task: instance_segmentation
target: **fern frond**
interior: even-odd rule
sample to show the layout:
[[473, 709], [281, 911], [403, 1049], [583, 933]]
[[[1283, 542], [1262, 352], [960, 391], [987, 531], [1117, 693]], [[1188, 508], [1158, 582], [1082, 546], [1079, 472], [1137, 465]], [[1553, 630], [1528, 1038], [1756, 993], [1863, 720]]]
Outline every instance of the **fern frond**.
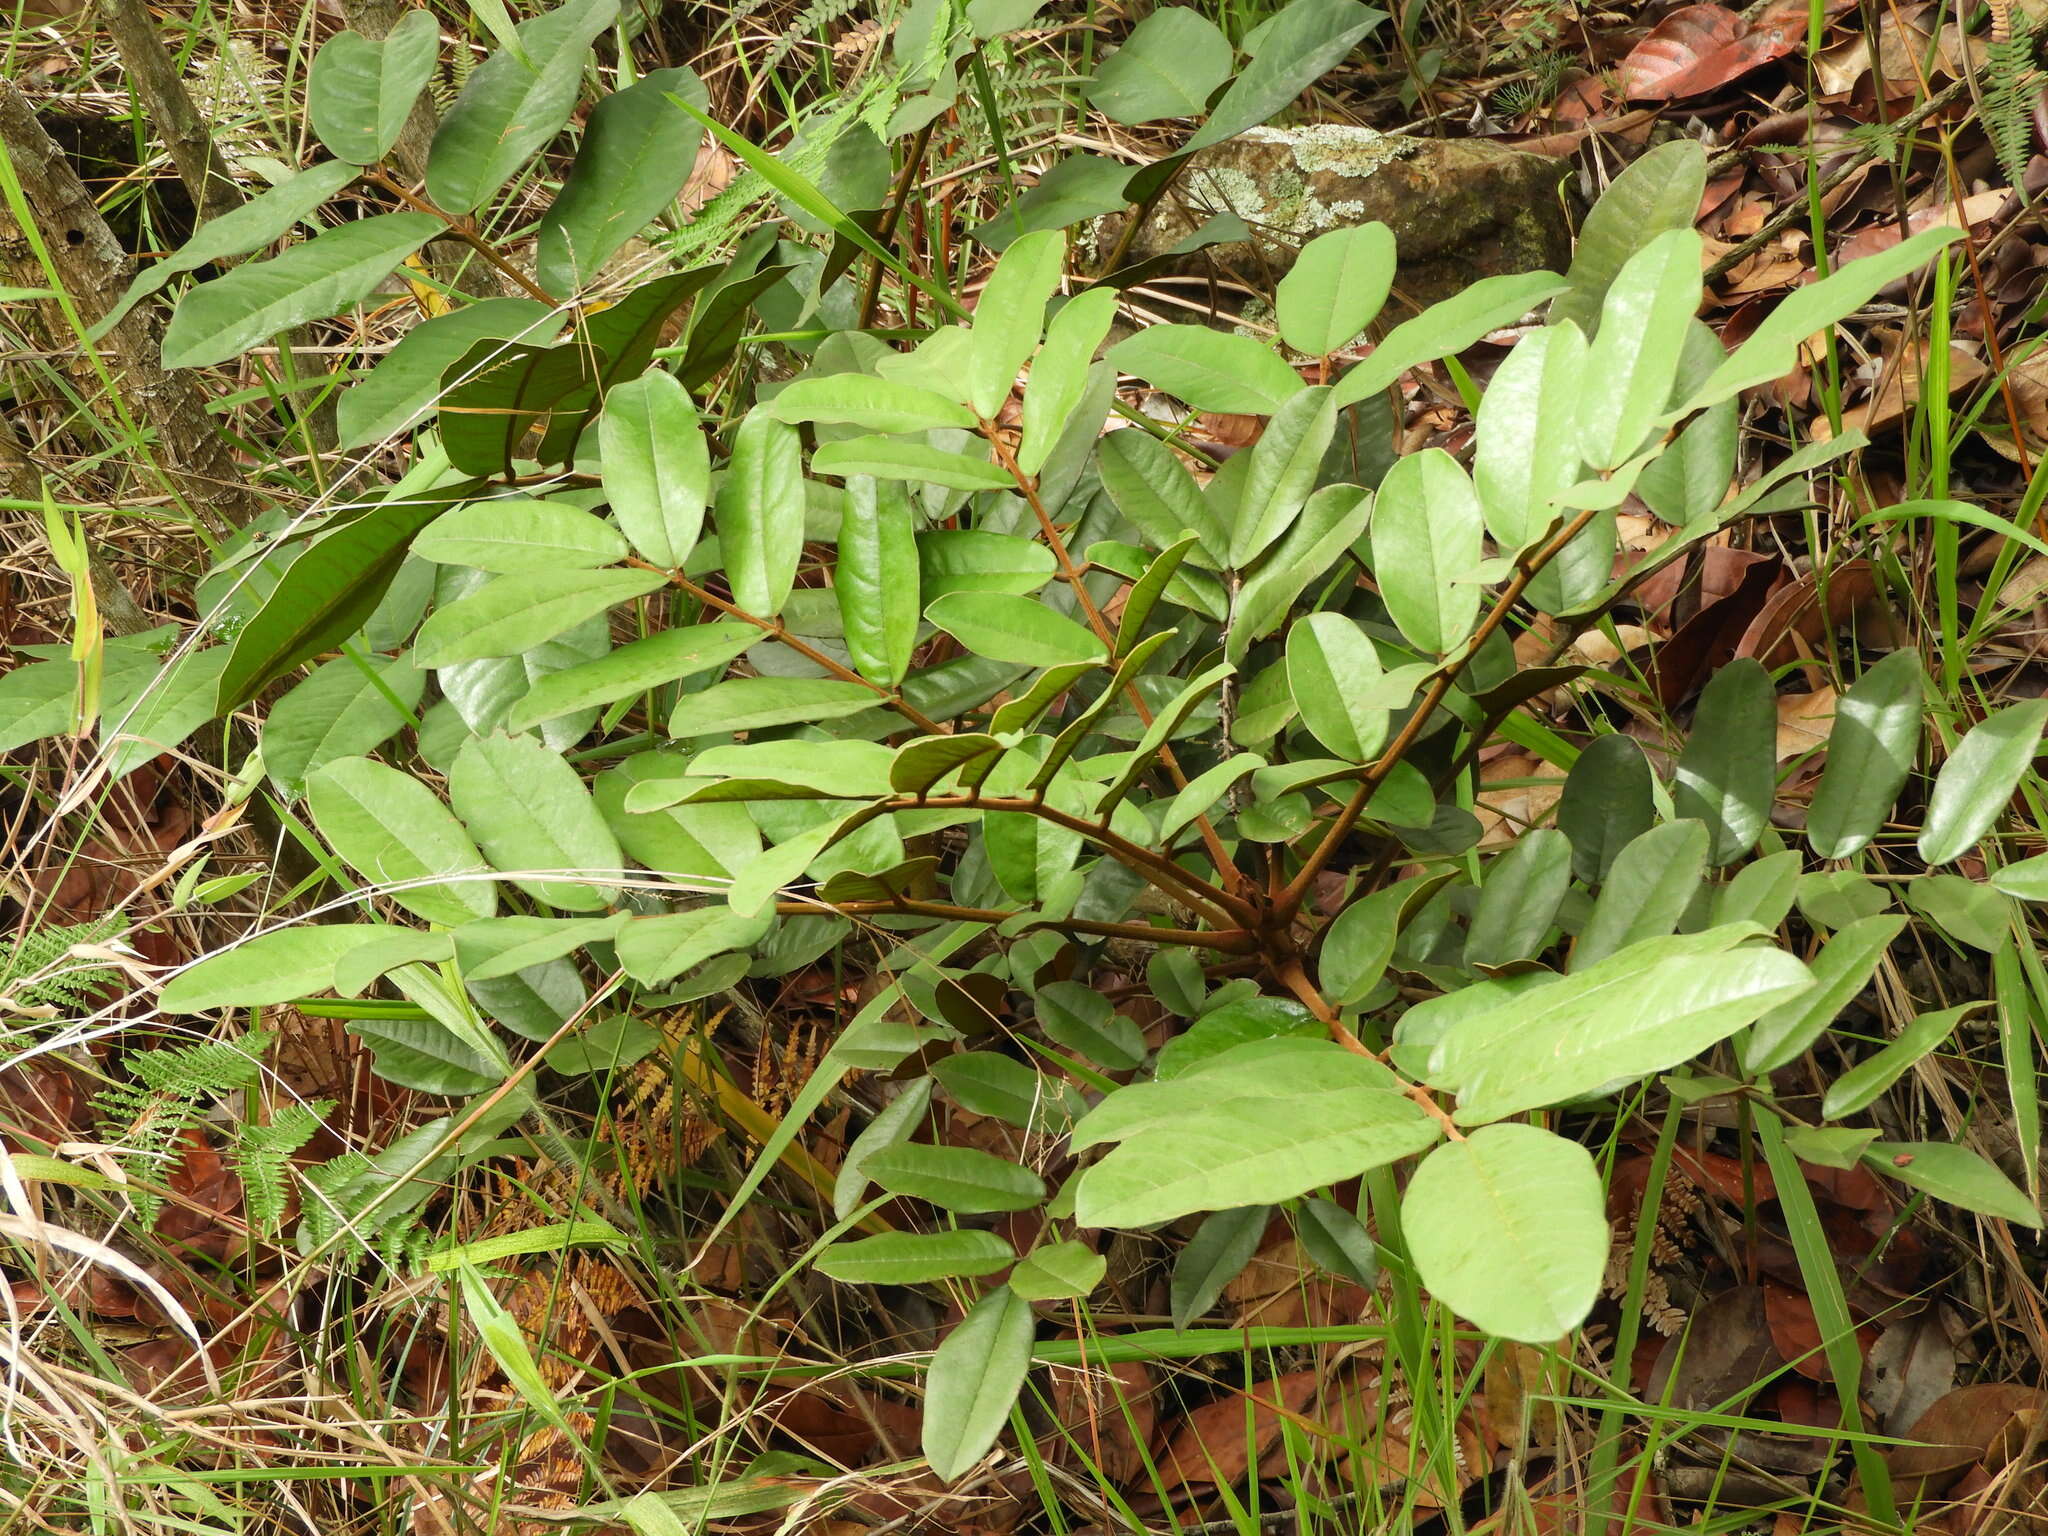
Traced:
[[[118, 1143], [139, 1176], [147, 1182], [157, 1182], [176, 1142], [184, 1132], [199, 1125], [212, 1108], [229, 1095], [252, 1088], [259, 1080], [261, 1056], [274, 1038], [266, 1031], [253, 1031], [237, 1039], [134, 1051], [123, 1061], [131, 1081], [109, 1085], [95, 1096], [94, 1107], [108, 1124], [107, 1139]], [[153, 1223], [162, 1209], [162, 1200], [141, 1183], [130, 1185], [132, 1202], [145, 1222]]]
[[240, 1123], [232, 1140], [232, 1156], [243, 1187], [247, 1218], [252, 1227], [265, 1234], [276, 1232], [290, 1201], [285, 1176], [290, 1158], [318, 1132], [323, 1117], [335, 1107], [333, 1099], [291, 1104], [279, 1109], [267, 1124]]
[[87, 923], [36, 928], [17, 941], [0, 944], [0, 1000], [17, 1007], [82, 1008], [120, 976], [116, 968], [70, 957], [73, 946], [103, 944], [124, 930], [124, 920], [117, 914], [108, 914]]
[[2036, 65], [2036, 25], [2024, 10], [2015, 7], [2008, 16], [2010, 35], [1994, 37], [1986, 46], [1982, 107], [1985, 130], [1992, 143], [2000, 165], [2012, 186], [2020, 186], [2032, 146], [2032, 111], [2043, 81]]

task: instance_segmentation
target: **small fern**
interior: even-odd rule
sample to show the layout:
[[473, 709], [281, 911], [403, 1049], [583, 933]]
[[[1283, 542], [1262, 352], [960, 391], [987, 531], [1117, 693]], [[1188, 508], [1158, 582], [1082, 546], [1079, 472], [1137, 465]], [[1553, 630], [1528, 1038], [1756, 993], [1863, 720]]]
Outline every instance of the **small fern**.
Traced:
[[2001, 167], [2012, 186], [2020, 186], [2032, 150], [2032, 110], [2043, 82], [2036, 64], [2036, 25], [2026, 12], [2015, 6], [2009, 13], [2010, 36], [1991, 39], [1986, 48], [1982, 105], [1985, 127]]
[[370, 1201], [387, 1192], [391, 1180], [375, 1159], [354, 1150], [303, 1172], [307, 1192], [298, 1244], [303, 1252], [314, 1252], [331, 1246], [357, 1258], [377, 1256], [397, 1270], [417, 1269], [435, 1239], [418, 1218], [417, 1207], [432, 1190], [428, 1186], [406, 1191], [369, 1211]]
[[255, 1031], [234, 1040], [132, 1051], [123, 1061], [132, 1081], [110, 1085], [95, 1096], [94, 1106], [109, 1124], [109, 1138], [122, 1144], [125, 1159], [141, 1181], [130, 1185], [131, 1202], [145, 1222], [154, 1223], [164, 1204], [146, 1185], [160, 1182], [176, 1141], [184, 1132], [197, 1126], [222, 1098], [255, 1087], [260, 1073], [260, 1058], [273, 1038], [268, 1032]]
[[290, 1104], [278, 1110], [266, 1125], [245, 1121], [238, 1128], [232, 1141], [232, 1158], [243, 1186], [246, 1216], [251, 1228], [263, 1234], [274, 1234], [280, 1225], [289, 1202], [286, 1175], [290, 1158], [318, 1132], [323, 1118], [334, 1106], [332, 1099]]
[[0, 943], [0, 1013], [42, 1008], [73, 1009], [85, 1007], [120, 976], [115, 968], [88, 960], [74, 960], [69, 953], [74, 946], [103, 944], [122, 931], [124, 924], [119, 915], [109, 914], [87, 923], [37, 928], [12, 943]]

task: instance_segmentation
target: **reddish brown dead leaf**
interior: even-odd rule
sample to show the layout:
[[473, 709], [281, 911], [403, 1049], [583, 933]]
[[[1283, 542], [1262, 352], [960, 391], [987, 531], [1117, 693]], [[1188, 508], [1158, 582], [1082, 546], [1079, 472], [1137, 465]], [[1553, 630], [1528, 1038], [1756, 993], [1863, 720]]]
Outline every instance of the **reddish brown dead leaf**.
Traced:
[[[1050, 1372], [1054, 1414], [1066, 1431], [1059, 1443], [1058, 1459], [1070, 1464], [1084, 1455], [1113, 1482], [1123, 1483], [1140, 1476], [1144, 1464], [1143, 1447], [1151, 1442], [1157, 1427], [1156, 1389], [1151, 1369], [1142, 1362], [1127, 1362], [1113, 1366], [1057, 1367]], [[1078, 1452], [1068, 1444], [1069, 1438], [1079, 1447]]]
[[[1828, 1359], [1822, 1348], [1822, 1336], [1810, 1301], [1806, 1295], [1784, 1286], [1768, 1283], [1764, 1286], [1766, 1319], [1773, 1344], [1781, 1358], [1803, 1377], [1816, 1382], [1832, 1381]], [[1858, 1329], [1859, 1350], [1867, 1355], [1877, 1338], [1876, 1330], [1867, 1326]]]
[[1859, 559], [1841, 562], [1828, 572], [1825, 584], [1811, 571], [1774, 593], [1742, 634], [1735, 651], [1737, 657], [1755, 657], [1771, 670], [1823, 652], [1825, 636], [1850, 624], [1875, 591], [1875, 573], [1869, 561]]
[[1236, 1484], [1277, 1439], [1286, 1418], [1304, 1413], [1325, 1373], [1306, 1369], [1260, 1383], [1250, 1389], [1250, 1401], [1242, 1392], [1233, 1392], [1192, 1412], [1172, 1434], [1159, 1461], [1168, 1489]]
[[1622, 91], [1630, 100], [1669, 100], [1713, 91], [1796, 49], [1805, 27], [1785, 18], [1751, 29], [1737, 14], [1718, 5], [1698, 4], [1681, 8], [1664, 18], [1623, 61], [1620, 72]]
[[1888, 1449], [1884, 1456], [1892, 1475], [1895, 1496], [1902, 1507], [1917, 1504], [1948, 1492], [1969, 1470], [1983, 1463], [2018, 1415], [2039, 1413], [2045, 1400], [2040, 1388], [1992, 1383], [1960, 1388], [1943, 1396], [1912, 1425], [1906, 1436], [1918, 1444]]

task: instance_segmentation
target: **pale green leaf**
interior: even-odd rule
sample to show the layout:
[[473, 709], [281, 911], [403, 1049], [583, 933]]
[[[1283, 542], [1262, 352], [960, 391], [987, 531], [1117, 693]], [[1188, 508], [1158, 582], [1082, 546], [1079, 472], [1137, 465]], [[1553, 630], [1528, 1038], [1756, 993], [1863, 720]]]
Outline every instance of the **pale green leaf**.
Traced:
[[351, 30], [330, 37], [315, 55], [306, 82], [306, 110], [314, 131], [326, 148], [340, 159], [361, 166], [376, 164], [395, 144], [413, 108], [435, 72], [440, 40], [438, 23], [430, 11], [406, 11], [383, 38], [377, 41]]
[[329, 762], [312, 773], [307, 783], [308, 807], [317, 828], [339, 855], [362, 876], [384, 890], [392, 901], [430, 922], [454, 926], [496, 911], [496, 889], [482, 854], [446, 805], [418, 777], [364, 757], [346, 757]]
[[432, 613], [418, 632], [414, 654], [417, 664], [430, 670], [469, 661], [520, 654], [626, 602], [668, 585], [661, 572], [628, 569], [574, 570], [549, 569], [499, 576], [480, 590]]
[[2048, 699], [2030, 699], [1992, 712], [1965, 735], [1937, 774], [1918, 840], [1919, 856], [1930, 865], [1946, 864], [1970, 851], [2002, 815], [2040, 748], [2042, 732], [2048, 724]]
[[598, 423], [606, 490], [623, 533], [645, 560], [664, 569], [679, 569], [688, 559], [700, 537], [710, 486], [709, 450], [694, 403], [675, 376], [652, 368], [635, 379], [611, 388]]
[[1197, 325], [1174, 324], [1149, 326], [1111, 348], [1107, 358], [1121, 371], [1132, 373], [1197, 410], [1269, 415], [1305, 387], [1299, 376], [1272, 349], [1246, 336]]
[[1483, 527], [1478, 497], [1464, 469], [1444, 450], [1432, 448], [1401, 458], [1382, 482], [1374, 508], [1371, 537], [1374, 572], [1390, 615], [1405, 637], [1428, 655], [1445, 655], [1466, 640], [1476, 621], [1481, 599], [1480, 585], [1471, 578], [1481, 562]]
[[1296, 351], [1323, 357], [1350, 344], [1382, 310], [1396, 267], [1395, 237], [1385, 224], [1374, 222], [1326, 231], [1306, 244], [1276, 288], [1277, 320], [1282, 339]]
[[452, 804], [495, 869], [514, 878], [520, 888], [548, 906], [572, 912], [602, 909], [617, 897], [620, 847], [572, 767], [563, 757], [532, 738], [495, 735], [469, 740], [459, 752], [448, 776]]
[[1531, 1125], [1484, 1126], [1465, 1140], [1438, 1146], [1415, 1170], [1401, 1201], [1401, 1227], [1420, 1279], [1434, 1297], [1489, 1334], [1532, 1344], [1552, 1344], [1582, 1323], [1600, 1294], [1610, 1240], [1603, 1183], [1586, 1149]]
[[413, 541], [412, 553], [432, 562], [472, 567], [496, 573], [535, 572], [602, 567], [624, 558], [628, 546], [617, 530], [588, 512], [564, 503], [516, 497], [468, 502], [439, 517]]
[[965, 1475], [993, 1445], [1006, 1424], [1030, 1367], [1036, 1322], [1029, 1303], [1004, 1285], [983, 1296], [937, 1348], [927, 1372], [921, 1447], [934, 1475], [948, 1483]]

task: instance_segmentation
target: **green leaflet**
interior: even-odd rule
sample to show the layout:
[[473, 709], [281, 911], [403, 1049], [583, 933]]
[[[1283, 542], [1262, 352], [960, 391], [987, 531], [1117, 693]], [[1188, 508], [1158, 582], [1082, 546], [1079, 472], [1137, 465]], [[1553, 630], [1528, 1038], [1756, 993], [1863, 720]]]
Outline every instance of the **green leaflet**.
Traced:
[[441, 222], [427, 213], [403, 212], [376, 215], [332, 228], [270, 260], [244, 264], [216, 280], [196, 286], [180, 301], [162, 340], [162, 361], [167, 368], [201, 367], [227, 361], [272, 336], [308, 320], [336, 314], [367, 296], [401, 261], [442, 230]]
[[571, 0], [519, 26], [520, 53], [501, 48], [475, 69], [435, 134], [427, 166], [426, 189], [433, 203], [451, 213], [473, 212], [567, 124], [575, 105], [589, 45], [615, 18], [619, 0]]
[[431, 12], [409, 11], [400, 16], [384, 38], [376, 41], [351, 30], [332, 35], [315, 56], [307, 78], [307, 112], [316, 136], [339, 159], [361, 167], [375, 164], [395, 145], [418, 98], [432, 77], [439, 51], [439, 27]]
[[113, 330], [136, 303], [161, 289], [173, 276], [260, 249], [280, 239], [358, 176], [357, 166], [338, 160], [308, 167], [234, 209], [207, 221], [175, 252], [142, 268], [111, 310], [86, 335], [95, 342]]
[[703, 108], [709, 101], [703, 84], [692, 69], [676, 68], [651, 71], [630, 87], [603, 97], [589, 115], [583, 138], [562, 189], [540, 221], [535, 260], [536, 275], [543, 289], [568, 295], [584, 287], [626, 242], [637, 235], [674, 201], [691, 173], [703, 131], [699, 122], [668, 99], [673, 92]]

